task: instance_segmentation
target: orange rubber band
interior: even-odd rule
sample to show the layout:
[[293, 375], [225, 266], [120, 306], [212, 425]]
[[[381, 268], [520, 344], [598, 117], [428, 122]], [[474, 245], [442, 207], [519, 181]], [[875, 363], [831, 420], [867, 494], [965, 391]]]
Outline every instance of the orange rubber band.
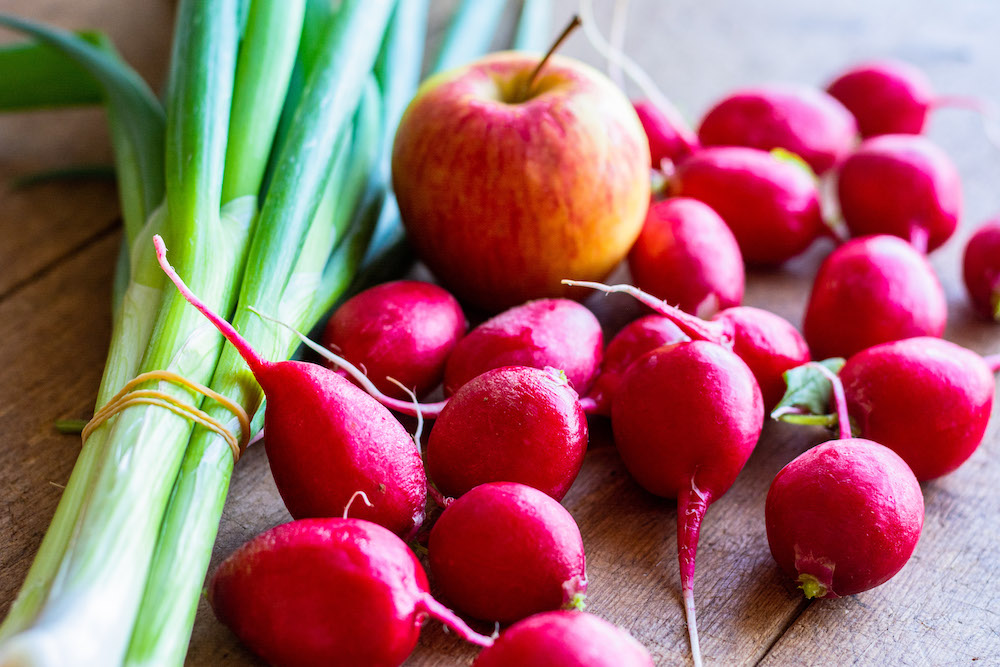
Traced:
[[[186, 418], [216, 433], [226, 441], [231, 450], [235, 464], [245, 450], [250, 437], [250, 420], [246, 411], [239, 405], [230, 399], [201, 384], [193, 382], [171, 371], [160, 370], [143, 373], [132, 379], [102, 407], [97, 411], [81, 432], [84, 443], [93, 431], [119, 412], [134, 405], [152, 405], [162, 407], [178, 415]], [[158, 390], [139, 390], [133, 389], [142, 383], [151, 381], [166, 381], [183, 386], [214, 400], [236, 416], [243, 436], [239, 441], [221, 422], [196, 407], [189, 405], [166, 393]]]

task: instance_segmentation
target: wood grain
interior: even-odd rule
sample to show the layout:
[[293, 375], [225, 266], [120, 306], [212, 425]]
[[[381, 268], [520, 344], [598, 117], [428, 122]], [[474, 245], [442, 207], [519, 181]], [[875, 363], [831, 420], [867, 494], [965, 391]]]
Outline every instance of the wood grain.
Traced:
[[[824, 431], [769, 424], [752, 458], [732, 489], [710, 508], [702, 534], [695, 588], [706, 664], [1000, 664], [1000, 530], [995, 519], [1000, 513], [1000, 419], [994, 417], [982, 448], [957, 473], [925, 485], [926, 525], [913, 559], [896, 578], [879, 588], [847, 599], [807, 603], [773, 565], [763, 531], [763, 500], [774, 473], [803, 450], [829, 437]], [[94, 183], [59, 184], [17, 193], [8, 190], [12, 178], [44, 167], [109, 160], [100, 112], [76, 111], [0, 117], [0, 348], [0, 490], [5, 499], [0, 528], [0, 614], [13, 597], [52, 514], [76, 451], [76, 440], [55, 433], [51, 422], [58, 417], [83, 417], [91, 409], [107, 344], [109, 278], [118, 241], [114, 188]], [[842, 66], [863, 57], [888, 55], [908, 59], [926, 70], [942, 93], [976, 93], [1000, 101], [999, 44], [1000, 3], [971, 0], [951, 2], [946, 14], [934, 0], [850, 0], [825, 4], [780, 0], [752, 3], [632, 0], [627, 50], [693, 118], [728, 89], [772, 79], [821, 83]], [[593, 420], [591, 446], [582, 472], [564, 503], [580, 524], [588, 554], [591, 611], [628, 629], [652, 651], [657, 664], [686, 664], [689, 654], [678, 591], [674, 504], [643, 493], [629, 478], [610, 441], [607, 422]], [[959, 275], [961, 244], [978, 222], [1000, 210], [1000, 159], [972, 115], [941, 111], [929, 132], [957, 162], [966, 191], [966, 211], [960, 233], [931, 259], [946, 288], [950, 310], [949, 338], [983, 353], [1000, 351], [1000, 330], [975, 319], [965, 302]], [[51, 1], [5, 0], [3, 9], [73, 27], [99, 25], [109, 31], [127, 58], [157, 85], [162, 78], [169, 37], [170, 2], [159, 0], [135, 6], [122, 0]], [[237, 466], [213, 558], [213, 567], [246, 539], [288, 518], [270, 477], [262, 448], [253, 448]], [[777, 271], [750, 273], [746, 303], [772, 309], [798, 324], [814, 272], [831, 245], [821, 243]], [[259, 664], [213, 616], [202, 600], [187, 662], [192, 665]], [[431, 622], [408, 665], [468, 664], [476, 653]], [[639, 311], [623, 297], [589, 299], [612, 330]], [[566, 46], [567, 53], [601, 64], [578, 34]], [[433, 3], [431, 36], [438, 35], [452, 3]], [[573, 0], [557, 0], [553, 26], [557, 28], [577, 5]], [[606, 27], [612, 2], [597, 3], [598, 19]]]

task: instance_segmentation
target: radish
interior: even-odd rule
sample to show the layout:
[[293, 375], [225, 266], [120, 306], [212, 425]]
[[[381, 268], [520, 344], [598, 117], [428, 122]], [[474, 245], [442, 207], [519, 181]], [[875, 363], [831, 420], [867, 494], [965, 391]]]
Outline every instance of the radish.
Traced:
[[919, 134], [923, 132], [930, 111], [944, 107], [966, 108], [981, 114], [987, 122], [994, 113], [986, 101], [972, 97], [958, 96], [939, 96], [934, 93], [931, 82], [921, 70], [907, 63], [893, 60], [877, 60], [858, 64], [841, 74], [828, 85], [827, 91], [849, 109], [856, 119], [861, 135], [865, 137], [886, 134]]
[[465, 317], [457, 301], [445, 289], [426, 282], [402, 280], [375, 286], [356, 295], [341, 305], [327, 323], [322, 340], [323, 344], [358, 366], [364, 368], [374, 384], [383, 392], [396, 398], [405, 398], [406, 394], [395, 384], [385, 378], [391, 377], [421, 398], [441, 383], [446, 360], [457, 342], [466, 332]]
[[809, 86], [793, 84], [770, 84], [737, 90], [716, 103], [703, 118], [698, 130], [698, 136], [702, 146], [744, 146], [763, 150], [784, 149], [802, 158], [816, 174], [822, 174], [840, 162], [853, 148], [857, 134], [857, 125], [850, 111], [836, 99], [824, 92]]
[[636, 320], [625, 326], [611, 341], [606, 348], [600, 372], [588, 396], [580, 401], [588, 414], [601, 414], [609, 417], [611, 401], [617, 390], [622, 377], [634, 361], [648, 352], [661, 346], [689, 340], [688, 336], [681, 331], [669, 318], [659, 315], [647, 315]]
[[687, 312], [707, 318], [719, 310], [739, 305], [744, 292], [744, 267], [738, 244], [732, 233], [718, 214], [707, 205], [698, 200], [684, 197], [676, 197], [651, 204], [642, 230], [628, 257], [630, 270], [637, 286]]
[[351, 508], [351, 516], [368, 519], [404, 537], [412, 536], [423, 522], [426, 497], [426, 477], [418, 450], [407, 432], [386, 408], [338, 374], [319, 365], [295, 361], [269, 362], [261, 358], [230, 324], [207, 308], [187, 287], [168, 262], [162, 238], [153, 237], [160, 266], [186, 300], [199, 310], [240, 353], [267, 397], [265, 416], [265, 447], [275, 483], [290, 514], [295, 518], [339, 515], [357, 490], [372, 498], [374, 507]]
[[217, 617], [259, 656], [273, 665], [400, 665], [414, 650], [423, 619], [428, 615], [445, 623], [463, 638], [485, 647], [493, 640], [476, 633], [429, 594], [426, 574], [416, 557], [398, 537], [378, 525], [360, 519], [324, 518], [294, 521], [273, 528], [248, 541], [221, 564], [208, 585], [208, 599]]
[[537, 489], [519, 483], [497, 482], [477, 486], [449, 504], [433, 526], [428, 543], [430, 569], [440, 594], [458, 610], [473, 617], [507, 624], [540, 612], [565, 608], [582, 607], [587, 584], [584, 549], [579, 529], [573, 518], [559, 503]]
[[677, 499], [677, 536], [680, 579], [693, 655], [696, 666], [701, 664], [694, 605], [693, 580], [699, 531], [708, 506], [727, 491], [748, 459], [761, 433], [764, 412], [760, 390], [748, 366], [733, 353], [714, 343], [696, 340], [658, 348], [634, 362], [623, 378], [612, 403], [612, 427], [617, 448], [628, 471], [644, 489], [656, 495]]
[[579, 473], [587, 446], [588, 434], [586, 419], [577, 395], [562, 373], [554, 369], [541, 370], [523, 366], [507, 366], [487, 371], [462, 386], [441, 409], [430, 434], [426, 448], [427, 474], [445, 496], [458, 497], [480, 484], [499, 481], [517, 482], [531, 486], [558, 500], [562, 499]]
[[535, 615], [510, 627], [498, 637], [492, 646], [484, 649], [473, 663], [473, 667], [653, 667], [653, 662], [647, 650], [625, 631], [591, 614], [575, 611], [555, 611]]
[[[681, 116], [668, 107], [669, 114], [649, 100], [640, 100], [633, 103], [648, 140], [653, 168], [663, 169], [664, 161], [676, 165], [700, 149], [697, 137]], [[668, 172], [673, 167], [667, 167]]]
[[530, 301], [505, 311], [481, 324], [459, 341], [447, 361], [444, 383], [446, 395], [451, 395], [470, 380], [488, 370], [504, 366], [528, 366], [541, 369], [551, 367], [562, 370], [575, 390], [582, 395], [588, 390], [599, 367], [603, 345], [600, 323], [586, 307], [567, 299], [555, 298]]
[[804, 319], [804, 335], [815, 358], [846, 357], [879, 343], [919, 336], [939, 337], [943, 334], [947, 317], [947, 306], [943, 290], [927, 259], [906, 242], [893, 236], [879, 235], [849, 240], [828, 256], [820, 267], [813, 286]]
[[851, 356], [839, 374], [844, 386], [849, 413], [862, 436], [880, 443], [896, 452], [909, 466], [918, 480], [929, 480], [953, 471], [969, 458], [982, 441], [990, 416], [994, 390], [994, 380], [990, 366], [976, 353], [947, 341], [936, 338], [919, 337], [876, 345]]
[[706, 203], [724, 219], [736, 238], [744, 260], [749, 264], [768, 265], [778, 264], [801, 253], [826, 230], [821, 215], [819, 193], [815, 177], [805, 166], [764, 151], [742, 147], [714, 147], [703, 149], [682, 163], [670, 183], [671, 195], [690, 197]]
[[716, 314], [711, 321], [705, 321], [682, 311], [630, 285], [614, 285], [577, 281], [563, 281], [568, 284], [588, 287], [609, 293], [616, 292], [628, 293], [660, 315], [667, 317], [692, 339], [712, 341], [732, 350], [749, 366], [761, 389], [768, 410], [780, 400], [785, 388], [783, 373], [787, 370], [808, 362], [810, 358], [810, 350], [802, 336], [788, 321], [766, 310], [747, 306], [730, 308]]
[[914, 550], [922, 529], [924, 506], [918, 481], [904, 460], [890, 449], [870, 440], [852, 437], [845, 388], [838, 376], [821, 364], [813, 362], [812, 367], [830, 381], [840, 438], [808, 450], [779, 471], [772, 483], [765, 502], [765, 523], [770, 550], [779, 566], [798, 583], [807, 598], [832, 598], [859, 593], [884, 583], [903, 567]]
[[907, 464], [891, 450], [870, 440], [847, 438], [818, 445], [799, 456], [781, 470], [771, 484], [765, 503], [766, 532], [771, 552], [781, 569], [796, 581], [807, 598], [832, 598], [859, 593], [884, 583], [903, 567], [914, 550], [922, 529], [924, 505], [919, 484]]
[[842, 216], [852, 235], [891, 234], [908, 240], [922, 253], [932, 251], [944, 243], [955, 231], [962, 209], [962, 189], [957, 169], [945, 153], [927, 138], [916, 135], [895, 134], [879, 136], [866, 140], [844, 162], [838, 171], [837, 190]]
[[974, 307], [983, 317], [1000, 322], [1000, 219], [993, 219], [982, 226], [969, 240], [966, 245], [963, 260], [963, 274], [964, 282]]

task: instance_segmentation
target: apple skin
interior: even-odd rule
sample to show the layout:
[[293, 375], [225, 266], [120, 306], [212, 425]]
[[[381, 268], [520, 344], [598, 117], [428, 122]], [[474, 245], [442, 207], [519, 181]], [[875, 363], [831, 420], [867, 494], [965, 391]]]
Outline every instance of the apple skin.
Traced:
[[601, 73], [573, 59], [554, 55], [537, 76], [530, 100], [510, 104], [539, 61], [537, 57], [522, 53], [495, 53], [464, 67], [434, 76], [423, 84], [402, 117], [392, 150], [392, 180], [403, 223], [417, 253], [441, 282], [463, 301], [493, 312], [536, 298], [566, 296], [580, 298], [587, 293], [560, 285], [561, 279], [602, 280], [622, 260], [640, 232], [650, 198], [650, 150], [640, 122], [629, 100]]

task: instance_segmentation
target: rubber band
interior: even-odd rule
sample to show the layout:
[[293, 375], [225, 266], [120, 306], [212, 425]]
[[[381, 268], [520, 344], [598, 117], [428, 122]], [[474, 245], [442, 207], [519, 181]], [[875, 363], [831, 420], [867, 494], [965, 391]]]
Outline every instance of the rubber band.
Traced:
[[[81, 432], [84, 443], [93, 431], [119, 412], [134, 405], [151, 405], [161, 407], [190, 420], [221, 436], [227, 443], [231, 450], [235, 464], [246, 449], [250, 436], [250, 420], [248, 414], [241, 406], [230, 399], [201, 384], [191, 381], [176, 373], [164, 370], [143, 373], [132, 379], [102, 407], [97, 411]], [[134, 388], [148, 381], [167, 381], [187, 388], [206, 397], [214, 400], [236, 416], [242, 433], [241, 441], [218, 420], [196, 407], [189, 405], [162, 391], [151, 389], [138, 390]]]

